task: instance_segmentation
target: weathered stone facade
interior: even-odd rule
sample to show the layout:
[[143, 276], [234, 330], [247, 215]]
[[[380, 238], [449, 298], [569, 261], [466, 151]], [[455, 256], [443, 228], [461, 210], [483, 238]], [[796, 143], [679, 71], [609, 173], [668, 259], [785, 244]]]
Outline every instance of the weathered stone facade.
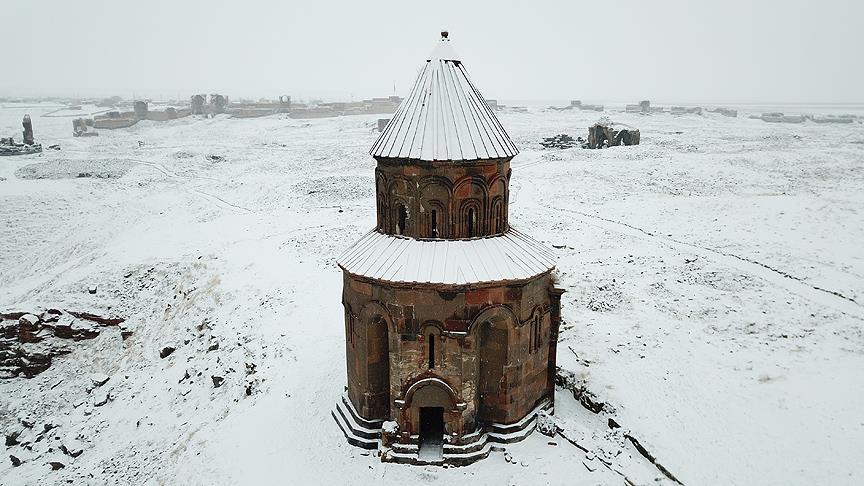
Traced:
[[560, 298], [548, 273], [525, 283], [457, 288], [388, 285], [345, 274], [343, 287], [348, 375], [348, 396], [355, 408], [365, 419], [396, 420], [405, 440], [419, 433], [419, 407], [438, 406], [444, 408], [446, 434], [457, 437], [472, 432], [483, 422], [512, 423], [524, 417], [542, 398], [551, 397], [554, 389], [555, 346], [560, 318]]
[[480, 160], [468, 164], [449, 161], [424, 162], [379, 158], [376, 173], [377, 229], [382, 233], [420, 238], [441, 238], [454, 239], [471, 238], [503, 234], [508, 228], [508, 210], [510, 167], [510, 159]]

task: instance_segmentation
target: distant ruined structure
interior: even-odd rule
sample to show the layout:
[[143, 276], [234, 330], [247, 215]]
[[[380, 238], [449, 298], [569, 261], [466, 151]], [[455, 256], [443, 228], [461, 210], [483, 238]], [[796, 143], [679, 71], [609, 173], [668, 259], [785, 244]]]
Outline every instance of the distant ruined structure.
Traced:
[[468, 77], [460, 58], [453, 52], [447, 32], [442, 32], [442, 39], [425, 64], [409, 97], [405, 99], [370, 151], [376, 162], [377, 225], [337, 259], [342, 270], [348, 389], [332, 413], [351, 445], [378, 450], [382, 460], [418, 464], [466, 464], [488, 456], [493, 444], [522, 440], [536, 427], [538, 416], [552, 412], [561, 290], [555, 287], [553, 255], [544, 246], [510, 226], [508, 214], [510, 162], [519, 152], [488, 105]]
[[42, 148], [41, 144], [35, 142], [34, 134], [31, 119], [29, 114], [25, 114], [22, 121], [23, 133], [22, 131], [23, 144], [15, 143], [13, 137], [0, 138], [0, 156], [5, 156], [24, 155], [42, 152]]

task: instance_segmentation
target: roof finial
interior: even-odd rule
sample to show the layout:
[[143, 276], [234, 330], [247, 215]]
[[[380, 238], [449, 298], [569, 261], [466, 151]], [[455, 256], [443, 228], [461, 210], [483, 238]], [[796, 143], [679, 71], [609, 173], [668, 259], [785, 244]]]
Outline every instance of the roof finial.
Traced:
[[448, 31], [444, 30], [445, 31], [441, 31], [442, 40], [447, 39], [448, 39], [449, 33]]

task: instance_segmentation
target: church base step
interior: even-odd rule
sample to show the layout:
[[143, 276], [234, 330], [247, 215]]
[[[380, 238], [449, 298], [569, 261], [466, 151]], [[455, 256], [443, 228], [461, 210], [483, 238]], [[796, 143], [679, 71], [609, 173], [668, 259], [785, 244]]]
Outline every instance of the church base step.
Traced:
[[409, 443], [395, 443], [388, 447], [380, 446], [381, 422], [368, 421], [357, 416], [346, 396], [342, 395], [331, 413], [350, 444], [369, 450], [378, 449], [382, 462], [389, 462], [419, 465], [443, 465], [464, 466], [485, 458], [493, 451], [505, 451], [505, 445], [523, 440], [535, 430], [538, 414], [542, 411], [552, 414], [553, 410], [553, 403], [546, 398], [521, 420], [513, 424], [489, 424], [466, 436], [471, 441], [461, 444], [444, 444], [442, 458], [434, 461], [420, 459], [419, 454], [419, 446], [416, 440]]

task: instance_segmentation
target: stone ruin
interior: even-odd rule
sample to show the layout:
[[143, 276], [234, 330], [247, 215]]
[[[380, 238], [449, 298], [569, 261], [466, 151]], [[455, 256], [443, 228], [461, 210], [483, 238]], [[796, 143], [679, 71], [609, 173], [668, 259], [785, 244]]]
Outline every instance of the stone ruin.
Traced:
[[555, 111], [577, 110], [590, 111], [596, 111], [600, 112], [604, 111], [604, 105], [583, 104], [581, 100], [571, 100], [569, 105], [562, 107], [550, 106], [549, 109]]
[[580, 100], [571, 100], [568, 109], [577, 109], [585, 111], [596, 111], [600, 112], [604, 111], [604, 105], [585, 104]]
[[97, 136], [100, 134], [95, 131], [89, 131], [87, 126], [93, 126], [94, 121], [91, 119], [77, 118], [72, 121], [73, 129], [73, 135], [76, 137], [90, 137]]
[[204, 115], [204, 106], [206, 102], [206, 95], [200, 94], [196, 94], [191, 97], [191, 107], [193, 115]]
[[640, 143], [640, 134], [639, 130], [628, 126], [619, 127], [608, 120], [602, 120], [589, 127], [589, 133], [587, 143], [585, 148], [596, 149], [624, 145], [624, 146], [637, 145]]
[[133, 106], [133, 111], [136, 118], [142, 119], [146, 119], [148, 114], [149, 108], [147, 101], [142, 101], [134, 101]]
[[209, 96], [204, 94], [196, 94], [191, 97], [191, 110], [193, 115], [203, 115], [209, 118], [219, 114], [224, 113], [229, 101], [227, 97], [220, 94], [210, 94]]
[[650, 101], [651, 100], [643, 100], [636, 104], [629, 104], [625, 106], [625, 112], [630, 113], [640, 113], [644, 114], [659, 113], [665, 112], [663, 107], [652, 107]]
[[577, 143], [584, 147], [585, 141], [582, 137], [574, 138], [566, 134], [560, 134], [552, 137], [546, 137], [539, 144], [546, 149], [566, 149], [571, 148], [577, 145]]
[[23, 144], [15, 143], [13, 137], [4, 138], [0, 139], [0, 156], [24, 155], [42, 152], [42, 145], [35, 142], [31, 118], [29, 114], [25, 114], [22, 122], [23, 130]]
[[737, 117], [739, 112], [735, 109], [731, 109], [722, 107], [716, 107], [718, 108], [706, 110], [710, 113], [718, 113], [724, 116], [731, 117]]

